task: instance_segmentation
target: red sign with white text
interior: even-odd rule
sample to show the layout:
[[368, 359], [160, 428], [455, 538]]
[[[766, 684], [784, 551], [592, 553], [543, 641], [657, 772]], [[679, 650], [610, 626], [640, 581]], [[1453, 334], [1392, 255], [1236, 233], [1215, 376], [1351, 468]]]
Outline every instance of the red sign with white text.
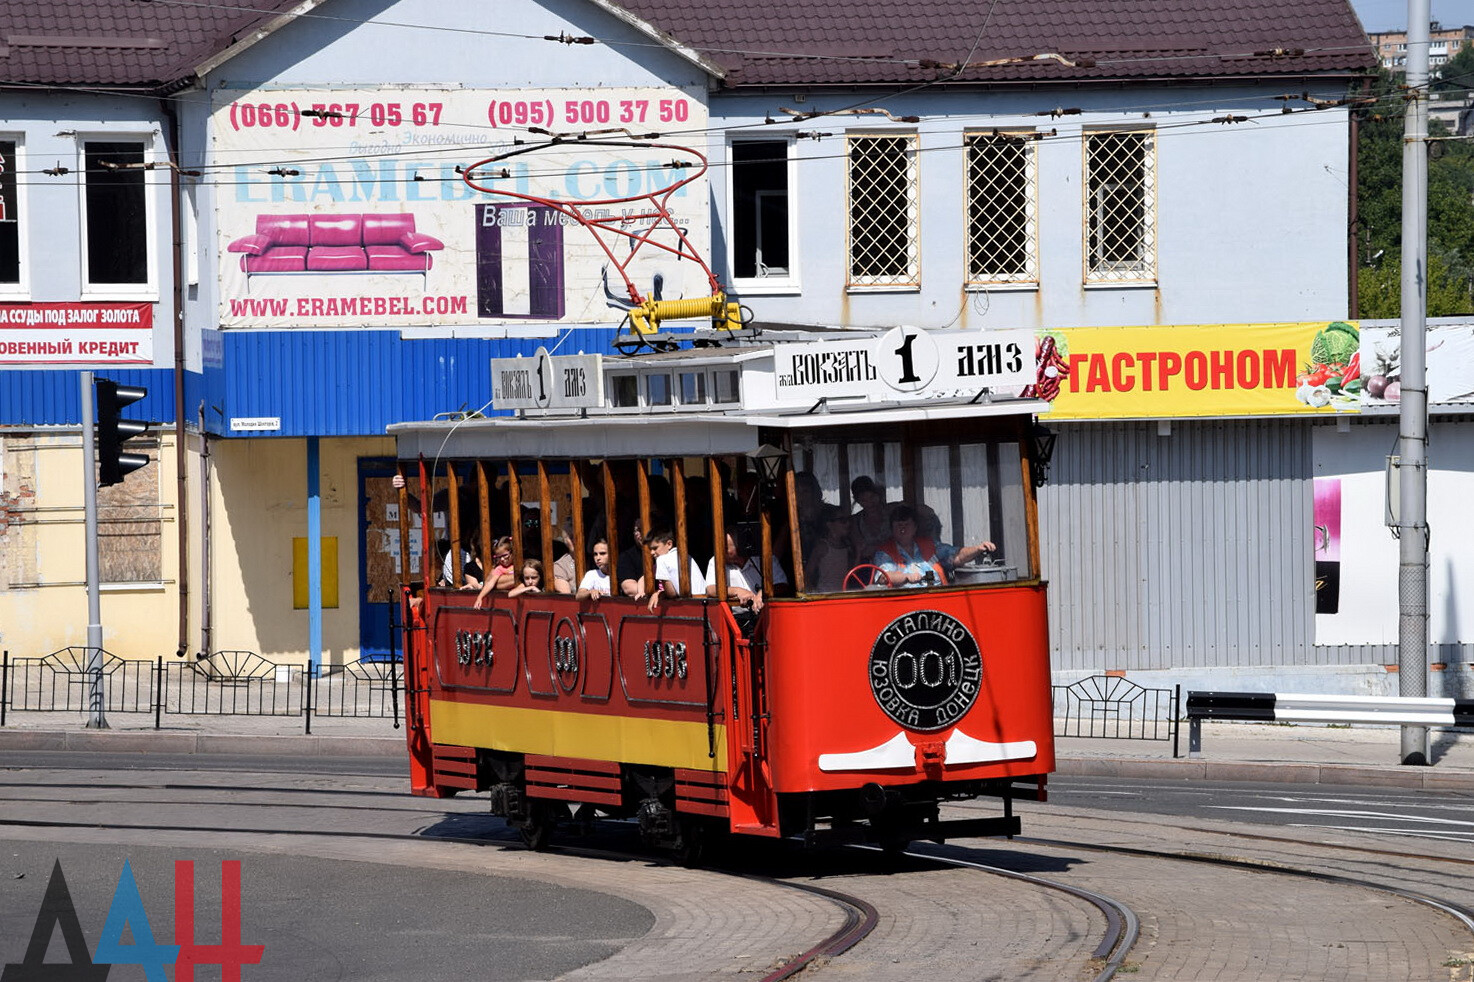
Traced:
[[149, 303], [68, 303], [0, 304], [0, 365], [147, 365], [153, 362], [153, 305]]

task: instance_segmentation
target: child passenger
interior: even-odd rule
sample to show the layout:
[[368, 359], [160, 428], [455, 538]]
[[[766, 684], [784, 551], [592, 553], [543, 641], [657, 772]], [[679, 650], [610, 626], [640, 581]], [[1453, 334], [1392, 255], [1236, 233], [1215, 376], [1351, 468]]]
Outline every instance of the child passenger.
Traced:
[[[658, 610], [662, 593], [680, 596], [679, 580], [681, 556], [676, 548], [673, 534], [667, 530], [658, 530], [644, 537], [655, 559], [655, 571], [656, 588], [649, 598], [648, 608], [652, 613]], [[689, 569], [688, 576], [691, 596], [704, 596], [706, 591], [706, 583], [700, 569], [693, 559], [687, 561]]]
[[498, 539], [493, 547], [493, 555], [494, 567], [490, 570], [473, 606], [478, 609], [485, 607], [485, 601], [493, 590], [508, 590], [516, 584], [512, 562], [512, 541], [509, 536]]
[[521, 583], [508, 591], [508, 597], [514, 597], [527, 593], [540, 593], [543, 589], [543, 563], [539, 560], [534, 558], [525, 560], [522, 568]]

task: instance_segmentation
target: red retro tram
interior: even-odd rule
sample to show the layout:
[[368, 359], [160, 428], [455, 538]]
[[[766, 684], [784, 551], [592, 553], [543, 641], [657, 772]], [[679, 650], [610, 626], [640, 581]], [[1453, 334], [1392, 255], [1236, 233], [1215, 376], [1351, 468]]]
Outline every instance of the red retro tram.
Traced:
[[[1054, 764], [1044, 581], [1039, 576], [1034, 400], [895, 400], [795, 411], [756, 405], [737, 391], [759, 380], [730, 356], [695, 351], [604, 363], [602, 408], [395, 425], [401, 466], [401, 539], [420, 538], [422, 578], [404, 552], [408, 742], [413, 793], [438, 797], [479, 790], [534, 849], [560, 824], [604, 816], [636, 819], [645, 840], [688, 852], [716, 833], [900, 846], [911, 840], [1018, 833], [1014, 797], [1040, 797]], [[544, 590], [518, 594], [474, 589], [506, 557], [519, 574], [528, 558], [543, 560]], [[611, 596], [556, 592], [590, 582], [596, 543], [607, 549]], [[944, 802], [1001, 798], [1001, 808], [980, 817], [943, 818]]]

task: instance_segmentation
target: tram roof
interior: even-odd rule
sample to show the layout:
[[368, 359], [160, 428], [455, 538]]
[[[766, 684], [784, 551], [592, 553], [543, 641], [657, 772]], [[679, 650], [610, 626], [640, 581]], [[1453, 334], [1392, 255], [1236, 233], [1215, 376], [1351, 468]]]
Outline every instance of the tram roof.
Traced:
[[791, 413], [681, 410], [591, 413], [586, 416], [526, 416], [408, 422], [391, 425], [387, 431], [397, 439], [397, 454], [400, 459], [498, 457], [580, 459], [587, 458], [661, 456], [712, 456], [750, 453], [758, 448], [762, 429], [817, 430], [845, 426], [874, 426], [926, 421], [939, 422], [1032, 415], [1049, 409], [1046, 401], [1014, 399], [994, 402], [952, 401], [869, 403], [812, 412]]

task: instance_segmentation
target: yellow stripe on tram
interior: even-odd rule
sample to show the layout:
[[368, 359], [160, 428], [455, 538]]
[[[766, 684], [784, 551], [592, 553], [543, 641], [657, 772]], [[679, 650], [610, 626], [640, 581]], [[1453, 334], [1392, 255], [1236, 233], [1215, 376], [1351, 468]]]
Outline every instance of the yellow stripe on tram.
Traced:
[[709, 754], [708, 729], [706, 723], [636, 718], [432, 700], [430, 706], [431, 737], [435, 743], [484, 748], [512, 752], [714, 771], [726, 769], [726, 727], [715, 726], [715, 758]]

